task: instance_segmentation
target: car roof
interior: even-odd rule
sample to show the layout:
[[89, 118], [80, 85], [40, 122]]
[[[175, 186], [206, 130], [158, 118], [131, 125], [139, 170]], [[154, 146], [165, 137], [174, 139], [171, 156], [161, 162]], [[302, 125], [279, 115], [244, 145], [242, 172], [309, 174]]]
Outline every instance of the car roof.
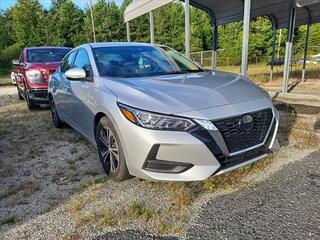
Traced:
[[24, 49], [28, 50], [43, 49], [73, 49], [69, 47], [50, 46], [41, 46], [39, 47], [27, 47]]
[[86, 45], [90, 45], [92, 48], [103, 47], [109, 47], [114, 46], [112, 47], [131, 46], [159, 46], [161, 45], [147, 43], [143, 43], [129, 42], [102, 42], [100, 43], [90, 43], [82, 45], [82, 46]]

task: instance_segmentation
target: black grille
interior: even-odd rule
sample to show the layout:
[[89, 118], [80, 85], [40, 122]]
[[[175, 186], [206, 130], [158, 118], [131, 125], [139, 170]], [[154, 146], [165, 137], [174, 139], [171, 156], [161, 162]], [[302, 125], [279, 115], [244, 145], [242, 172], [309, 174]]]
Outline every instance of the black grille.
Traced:
[[48, 94], [47, 91], [36, 91], [35, 93], [34, 91], [34, 95], [37, 99], [38, 98], [46, 99]]
[[247, 114], [232, 117], [230, 118], [213, 121], [215, 125], [221, 133], [225, 141], [229, 151], [231, 153], [246, 149], [259, 144], [262, 143], [266, 136], [270, 126], [272, 119], [273, 115], [271, 109], [265, 109], [260, 111], [247, 113], [252, 116], [253, 120], [253, 125], [250, 130], [247, 130], [241, 126], [240, 122], [242, 117]]

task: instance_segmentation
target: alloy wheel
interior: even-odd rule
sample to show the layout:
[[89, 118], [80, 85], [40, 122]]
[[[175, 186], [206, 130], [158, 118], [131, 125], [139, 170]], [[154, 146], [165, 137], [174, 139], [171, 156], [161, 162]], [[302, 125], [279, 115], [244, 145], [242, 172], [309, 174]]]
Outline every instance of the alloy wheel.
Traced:
[[110, 173], [114, 173], [118, 168], [119, 164], [119, 150], [117, 141], [115, 136], [111, 129], [105, 127], [100, 130], [99, 139], [100, 143], [101, 141], [101, 146], [100, 151], [102, 159], [103, 162], [106, 167], [109, 168]]

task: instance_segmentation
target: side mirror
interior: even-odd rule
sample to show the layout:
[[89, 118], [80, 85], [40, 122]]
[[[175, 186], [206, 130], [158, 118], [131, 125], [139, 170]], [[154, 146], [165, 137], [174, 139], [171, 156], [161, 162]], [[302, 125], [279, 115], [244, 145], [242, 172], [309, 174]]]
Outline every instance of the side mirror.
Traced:
[[74, 68], [67, 70], [65, 73], [66, 77], [71, 80], [82, 80], [86, 78], [86, 74], [85, 70], [84, 70], [81, 68]]
[[20, 65], [20, 60], [18, 59], [14, 59], [13, 61], [12, 59], [12, 64], [15, 65]]

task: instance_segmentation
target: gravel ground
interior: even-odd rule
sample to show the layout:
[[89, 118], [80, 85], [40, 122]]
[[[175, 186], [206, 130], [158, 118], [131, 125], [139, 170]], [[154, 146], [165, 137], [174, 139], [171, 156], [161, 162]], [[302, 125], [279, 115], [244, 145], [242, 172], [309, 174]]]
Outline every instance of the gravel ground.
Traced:
[[[190, 223], [190, 227], [187, 231], [181, 238], [184, 239], [272, 239], [320, 239], [320, 207], [319, 203], [320, 195], [320, 151], [315, 151], [305, 158], [286, 166], [274, 174], [265, 181], [250, 187], [224, 194], [216, 197], [207, 202], [201, 209], [197, 219]], [[131, 231], [115, 231], [102, 234], [95, 239], [179, 239], [176, 237], [158, 237], [146, 234], [142, 232], [129, 230]]]
[[320, 150], [299, 161], [288, 165], [281, 170], [272, 175], [268, 180], [254, 186], [226, 195], [214, 198], [201, 208], [201, 212], [197, 220], [188, 231], [186, 239], [320, 239]]
[[17, 95], [17, 90], [16, 86], [12, 85], [14, 86], [2, 87], [0, 87], [0, 96], [9, 95]]
[[[210, 220], [209, 226], [216, 219], [227, 220], [239, 209], [231, 210], [236, 204], [229, 199], [236, 199], [236, 188], [242, 188], [249, 193], [238, 201], [251, 202], [254, 207], [262, 201], [266, 206], [268, 201], [257, 199], [258, 183], [265, 181], [261, 186], [276, 183], [279, 179], [268, 181], [275, 178], [272, 174], [282, 168], [284, 164], [301, 160], [314, 150], [314, 139], [289, 132], [281, 141], [283, 148], [269, 159], [233, 172], [196, 183], [152, 183], [135, 178], [119, 183], [108, 180], [102, 170], [95, 148], [82, 139], [69, 127], [59, 130], [53, 128], [49, 111], [45, 109], [31, 112], [27, 110], [25, 102], [17, 100], [17, 96], [0, 96], [0, 239], [157, 239], [172, 239], [201, 236], [201, 239], [213, 239], [207, 235], [201, 235], [206, 227], [204, 213]], [[224, 204], [227, 211], [216, 218], [217, 207], [209, 208], [217, 202], [218, 206], [224, 198], [229, 198]], [[281, 188], [286, 189], [289, 184], [283, 180], [283, 186], [278, 185], [280, 200], [275, 192], [272, 196], [280, 203], [288, 196], [281, 196]], [[270, 213], [270, 221], [280, 217]], [[298, 136], [299, 143], [290, 139]], [[191, 223], [191, 229], [184, 234], [183, 229], [188, 229]], [[286, 215], [291, 209], [284, 208]], [[289, 193], [296, 197], [297, 192]], [[306, 199], [311, 197], [305, 194]], [[214, 233], [208, 230], [208, 234]]]

